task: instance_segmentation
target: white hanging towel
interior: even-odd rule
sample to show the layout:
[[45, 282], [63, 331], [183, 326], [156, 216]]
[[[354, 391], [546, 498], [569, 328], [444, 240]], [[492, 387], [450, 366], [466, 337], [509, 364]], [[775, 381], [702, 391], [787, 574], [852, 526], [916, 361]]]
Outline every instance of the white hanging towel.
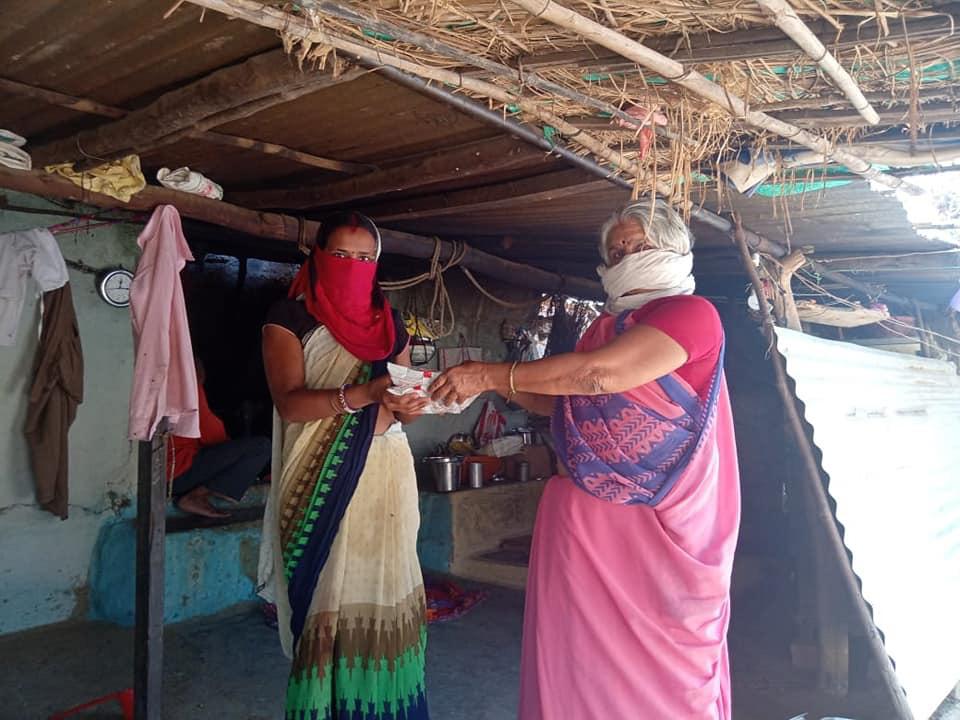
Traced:
[[0, 346], [11, 346], [15, 344], [18, 327], [28, 287], [27, 280], [32, 276], [42, 294], [62, 287], [69, 279], [68, 271], [58, 244], [52, 234], [45, 227], [31, 230], [0, 234]]

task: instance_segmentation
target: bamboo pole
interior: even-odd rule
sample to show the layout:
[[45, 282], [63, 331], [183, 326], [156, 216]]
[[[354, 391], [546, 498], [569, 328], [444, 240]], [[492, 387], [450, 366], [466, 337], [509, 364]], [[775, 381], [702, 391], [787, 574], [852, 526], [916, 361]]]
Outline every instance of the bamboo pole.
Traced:
[[[516, 105], [522, 111], [555, 128], [560, 134], [631, 176], [641, 178], [643, 171], [639, 165], [608, 147], [596, 137], [572, 125], [562, 118], [543, 108], [536, 102], [491, 83], [455, 71], [424, 65], [395, 56], [364, 44], [355, 42], [314, 27], [303, 19], [251, 0], [187, 0], [193, 4], [259, 25], [322, 46], [333, 47], [365, 62], [394, 68], [414, 75], [475, 93], [507, 105]], [[672, 196], [672, 188], [664, 183], [657, 182], [656, 191], [666, 197]]]
[[924, 194], [920, 188], [902, 179], [883, 173], [864, 160], [840, 147], [833, 147], [827, 139], [762, 112], [751, 110], [746, 101], [710, 80], [697, 71], [651, 49], [642, 44], [560, 5], [552, 0], [511, 0], [534, 16], [576, 33], [586, 40], [603, 46], [655, 72], [706, 100], [723, 108], [749, 125], [781, 136], [821, 154], [830, 161], [843, 164], [854, 172], [892, 189], [904, 189], [915, 195]]
[[758, 5], [772, 18], [773, 22], [805, 52], [833, 81], [849, 100], [853, 106], [870, 125], [879, 124], [879, 116], [854, 80], [798, 15], [787, 0], [756, 0]]
[[[788, 422], [801, 456], [807, 481], [807, 493], [811, 502], [812, 520], [819, 526], [826, 542], [825, 553], [838, 564], [844, 588], [851, 598], [860, 625], [868, 640], [871, 653], [879, 671], [897, 720], [913, 720], [913, 715], [907, 703], [890, 659], [861, 592], [829, 504], [814, 451], [803, 426], [794, 395], [789, 388], [784, 360], [778, 351], [769, 353], [775, 374], [777, 389], [784, 404]], [[776, 342], [774, 324], [764, 299], [762, 283], [752, 261], [738, 218], [735, 223], [734, 239], [745, 270], [750, 278], [760, 308], [763, 334], [772, 347]]]

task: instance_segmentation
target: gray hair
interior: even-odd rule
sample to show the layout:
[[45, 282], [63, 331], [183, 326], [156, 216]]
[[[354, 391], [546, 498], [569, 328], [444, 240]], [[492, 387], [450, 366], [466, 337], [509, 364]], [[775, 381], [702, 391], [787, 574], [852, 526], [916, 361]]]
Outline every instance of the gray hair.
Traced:
[[608, 238], [614, 228], [626, 221], [633, 221], [638, 223], [644, 228], [649, 240], [656, 248], [669, 250], [681, 255], [686, 255], [693, 249], [694, 238], [689, 228], [680, 216], [667, 201], [660, 199], [653, 202], [647, 198], [630, 203], [616, 212], [601, 225], [599, 246], [600, 254], [605, 264], [609, 264], [608, 253]]

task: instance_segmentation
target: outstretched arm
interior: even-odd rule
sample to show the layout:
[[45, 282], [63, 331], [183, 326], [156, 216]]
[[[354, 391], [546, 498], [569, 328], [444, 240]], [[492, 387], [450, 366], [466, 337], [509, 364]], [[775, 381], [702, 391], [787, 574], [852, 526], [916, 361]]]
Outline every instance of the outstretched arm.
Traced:
[[[573, 395], [595, 395], [620, 392], [651, 382], [681, 367], [688, 359], [686, 350], [666, 333], [650, 326], [635, 325], [604, 346], [590, 351], [561, 354], [533, 362], [520, 364], [514, 369], [514, 389], [520, 393], [544, 396]], [[432, 385], [432, 397], [443, 402], [461, 401], [482, 391], [493, 390], [505, 395], [510, 393], [510, 363], [477, 363], [471, 362], [446, 370]], [[532, 402], [537, 409], [529, 408], [536, 412], [545, 405], [538, 399]]]

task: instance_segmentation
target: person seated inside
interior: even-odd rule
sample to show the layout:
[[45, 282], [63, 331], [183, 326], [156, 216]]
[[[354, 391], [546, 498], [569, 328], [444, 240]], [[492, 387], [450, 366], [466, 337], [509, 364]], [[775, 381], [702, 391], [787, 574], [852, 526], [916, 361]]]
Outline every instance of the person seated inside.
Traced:
[[229, 517], [229, 513], [219, 510], [210, 503], [210, 496], [238, 502], [270, 462], [271, 444], [268, 438], [256, 436], [231, 440], [221, 419], [210, 409], [204, 389], [205, 373], [202, 364], [197, 360], [200, 438], [190, 438], [173, 435], [168, 447], [168, 478], [172, 478], [172, 493], [175, 504], [182, 511], [206, 517], [217, 518]]

